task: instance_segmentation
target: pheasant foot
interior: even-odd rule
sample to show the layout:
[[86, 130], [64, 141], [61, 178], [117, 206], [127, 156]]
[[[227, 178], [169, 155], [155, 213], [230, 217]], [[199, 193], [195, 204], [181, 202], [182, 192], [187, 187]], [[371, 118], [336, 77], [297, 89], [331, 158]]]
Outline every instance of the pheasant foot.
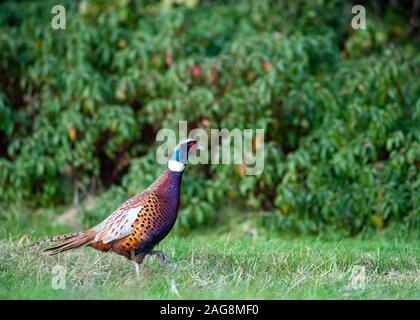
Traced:
[[168, 262], [168, 260], [164, 253], [161, 251], [150, 251], [150, 254], [153, 255], [157, 256], [157, 258], [158, 258], [161, 265], [161, 266], [165, 266]]

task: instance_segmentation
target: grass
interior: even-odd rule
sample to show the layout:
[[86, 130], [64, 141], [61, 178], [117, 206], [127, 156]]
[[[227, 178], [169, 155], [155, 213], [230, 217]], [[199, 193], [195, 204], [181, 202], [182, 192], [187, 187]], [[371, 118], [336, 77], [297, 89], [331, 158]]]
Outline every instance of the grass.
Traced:
[[[315, 237], [299, 237], [285, 234], [280, 237], [256, 228], [249, 219], [245, 221], [225, 221], [223, 226], [209, 230], [201, 230], [182, 237], [173, 232], [160, 243], [159, 248], [165, 252], [171, 263], [162, 268], [155, 257], [148, 257], [144, 260], [140, 279], [136, 278], [133, 263], [113, 253], [102, 253], [89, 248], [82, 248], [52, 257], [25, 250], [24, 245], [42, 237], [74, 231], [65, 225], [58, 223], [56, 209], [42, 209], [32, 212], [18, 206], [6, 210], [0, 209], [0, 299], [420, 299], [420, 240], [417, 233], [410, 236], [401, 232], [393, 233], [388, 230], [379, 234], [355, 238], [343, 237], [336, 233]], [[54, 268], [57, 264], [66, 268], [65, 289], [53, 289], [52, 282], [55, 275]], [[353, 287], [355, 270], [365, 270], [365, 286]]]
[[[133, 264], [124, 258], [111, 253], [104, 254], [89, 248], [83, 248], [53, 257], [45, 256], [37, 252], [29, 252], [22, 247], [29, 240], [25, 236], [14, 239], [5, 235], [0, 244], [0, 299], [7, 299], [416, 299], [420, 299], [419, 241], [387, 238], [328, 240], [316, 238], [259, 240], [226, 234], [219, 237], [203, 235], [184, 238], [171, 235], [158, 246], [166, 253], [171, 262], [163, 268], [154, 257], [146, 257], [140, 279], [136, 279]], [[66, 268], [66, 289], [52, 289], [53, 268], [58, 263]], [[365, 269], [366, 280], [365, 286], [360, 288], [351, 286], [354, 267]]]

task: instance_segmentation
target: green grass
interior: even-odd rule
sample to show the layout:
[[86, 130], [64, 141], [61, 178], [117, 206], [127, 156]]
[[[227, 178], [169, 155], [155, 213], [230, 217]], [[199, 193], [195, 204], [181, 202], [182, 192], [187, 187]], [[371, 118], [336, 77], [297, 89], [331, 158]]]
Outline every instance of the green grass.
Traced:
[[[154, 257], [146, 257], [140, 279], [136, 279], [133, 264], [124, 258], [111, 253], [104, 254], [89, 248], [83, 248], [53, 257], [45, 256], [37, 252], [29, 252], [22, 247], [28, 241], [28, 237], [2, 239], [0, 247], [0, 299], [7, 299], [366, 299], [420, 299], [419, 241], [387, 238], [328, 240], [316, 238], [257, 240], [226, 234], [218, 237], [203, 235], [184, 238], [171, 235], [159, 245], [171, 262], [163, 268]], [[52, 270], [56, 263], [66, 267], [66, 290], [52, 289]], [[365, 267], [366, 281], [364, 288], [351, 288], [353, 267]]]

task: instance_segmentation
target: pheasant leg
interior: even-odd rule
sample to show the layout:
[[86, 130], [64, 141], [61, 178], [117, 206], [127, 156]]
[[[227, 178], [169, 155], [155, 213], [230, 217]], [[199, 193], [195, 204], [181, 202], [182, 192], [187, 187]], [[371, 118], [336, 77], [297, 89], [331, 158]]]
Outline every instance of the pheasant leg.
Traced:
[[137, 278], [140, 278], [140, 266], [141, 262], [139, 263], [135, 260], [137, 260], [135, 255], [135, 251], [133, 251], [135, 250], [131, 251], [131, 260], [133, 260], [135, 267], [136, 274]]
[[150, 254], [153, 255], [157, 256], [157, 258], [158, 258], [161, 265], [162, 266], [166, 265], [168, 261], [168, 260], [165, 255], [162, 251], [152, 251], [154, 250], [150, 251]]
[[135, 269], [137, 278], [140, 278], [140, 264], [136, 263], [135, 264]]

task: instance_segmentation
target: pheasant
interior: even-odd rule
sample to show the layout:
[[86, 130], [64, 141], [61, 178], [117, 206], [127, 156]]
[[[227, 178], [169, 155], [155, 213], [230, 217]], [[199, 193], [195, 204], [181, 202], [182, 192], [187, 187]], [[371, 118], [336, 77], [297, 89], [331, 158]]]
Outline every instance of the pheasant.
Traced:
[[147, 254], [154, 255], [158, 257], [162, 266], [167, 260], [162, 251], [154, 251], [153, 249], [170, 231], [175, 223], [179, 208], [181, 179], [189, 156], [195, 154], [201, 147], [196, 140], [186, 139], [176, 147], [172, 156], [168, 162], [168, 167], [148, 188], [129, 199], [118, 208], [108, 217], [97, 225], [85, 231], [72, 233], [51, 237], [36, 242], [32, 245], [40, 245], [44, 243], [55, 243], [41, 252], [50, 255], [54, 255], [68, 250], [86, 246], [105, 252], [112, 251], [134, 261], [137, 276], [139, 276], [141, 263]]

